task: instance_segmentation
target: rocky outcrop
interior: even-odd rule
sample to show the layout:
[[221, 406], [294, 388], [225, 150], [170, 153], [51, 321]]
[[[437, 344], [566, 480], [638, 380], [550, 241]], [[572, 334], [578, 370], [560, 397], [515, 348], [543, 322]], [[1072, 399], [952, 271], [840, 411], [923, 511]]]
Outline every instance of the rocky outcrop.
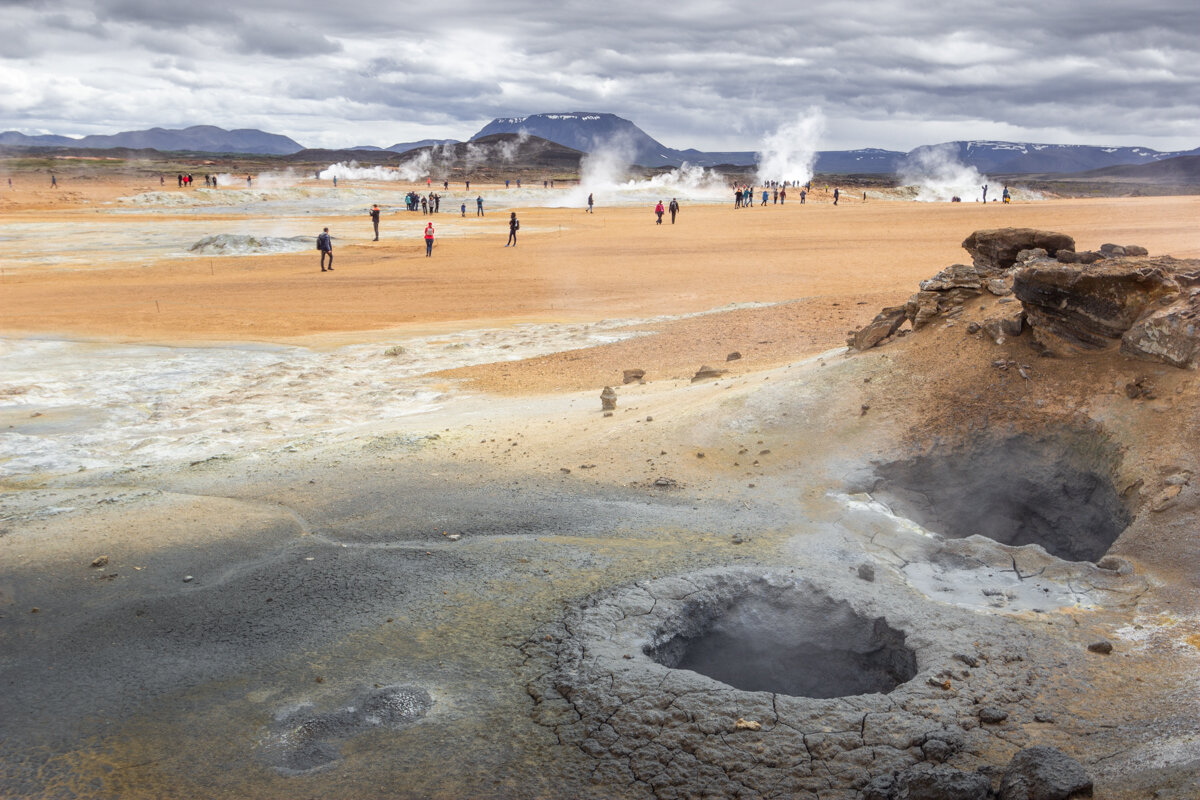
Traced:
[[1060, 251], [1075, 251], [1074, 238], [1064, 234], [1027, 228], [1004, 228], [975, 231], [961, 245], [971, 254], [974, 266], [981, 274], [990, 275], [1003, 272], [1014, 266], [1021, 251], [1039, 248], [1054, 258]]
[[1162, 361], [1179, 367], [1194, 366], [1200, 346], [1197, 328], [1198, 297], [1196, 287], [1200, 285], [1200, 261], [1125, 256], [1103, 259], [1088, 266], [1039, 261], [1017, 270], [1012, 289], [1025, 308], [1026, 319], [1038, 343], [1051, 354], [1064, 356], [1119, 347], [1126, 355]]

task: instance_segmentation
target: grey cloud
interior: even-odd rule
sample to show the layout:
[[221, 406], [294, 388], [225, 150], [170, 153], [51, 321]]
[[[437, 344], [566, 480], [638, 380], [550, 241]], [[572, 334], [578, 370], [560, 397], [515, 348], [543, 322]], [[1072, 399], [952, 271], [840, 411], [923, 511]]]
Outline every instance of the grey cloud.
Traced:
[[289, 59], [340, 52], [342, 45], [315, 31], [305, 30], [292, 26], [264, 26], [256, 25], [250, 28], [243, 28], [238, 31], [237, 41], [242, 51]]

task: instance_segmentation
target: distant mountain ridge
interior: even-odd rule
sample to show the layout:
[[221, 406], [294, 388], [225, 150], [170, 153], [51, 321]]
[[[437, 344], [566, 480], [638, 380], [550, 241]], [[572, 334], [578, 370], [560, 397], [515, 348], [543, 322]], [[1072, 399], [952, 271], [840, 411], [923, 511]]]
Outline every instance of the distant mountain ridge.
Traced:
[[[816, 152], [815, 171], [828, 174], [894, 174], [910, 159], [935, 154], [975, 168], [986, 175], [1073, 173], [1118, 166], [1150, 164], [1177, 157], [1200, 155], [1200, 148], [1178, 152], [1161, 152], [1142, 147], [1106, 147], [1087, 145], [1063, 145], [974, 140], [921, 146], [907, 153], [874, 148]], [[748, 167], [758, 162], [755, 151], [705, 151], [667, 147], [630, 121], [611, 113], [579, 111], [496, 118], [470, 138], [471, 142], [497, 134], [528, 134], [587, 154], [607, 146], [635, 164], [647, 167], [677, 167], [685, 163], [707, 167], [726, 165]], [[294, 155], [306, 149], [291, 138], [254, 129], [225, 130], [214, 126], [194, 126], [177, 130], [159, 128], [77, 138], [53, 135], [28, 135], [13, 131], [0, 133], [0, 146], [152, 149], [165, 152], [180, 151], [229, 154]], [[430, 139], [396, 144], [383, 148], [367, 144], [346, 150], [403, 153], [422, 148], [461, 144], [455, 139]]]
[[63, 136], [47, 135], [29, 136], [13, 131], [0, 133], [0, 145], [77, 147], [94, 149], [121, 148], [141, 149], [148, 148], [164, 152], [181, 151], [275, 155], [287, 155], [305, 149], [289, 137], [253, 129], [226, 130], [215, 126], [193, 126], [185, 129], [172, 130], [161, 128], [125, 132], [109, 135], [90, 135], [77, 139]]

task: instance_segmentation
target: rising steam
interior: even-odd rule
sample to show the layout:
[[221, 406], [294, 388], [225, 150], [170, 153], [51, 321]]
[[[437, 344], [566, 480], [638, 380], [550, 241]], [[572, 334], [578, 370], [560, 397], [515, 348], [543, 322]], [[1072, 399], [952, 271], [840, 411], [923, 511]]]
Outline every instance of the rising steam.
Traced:
[[956, 196], [962, 198], [978, 198], [981, 186], [988, 183], [988, 178], [973, 167], [961, 163], [958, 158], [956, 145], [948, 143], [921, 148], [911, 152], [899, 169], [899, 176], [902, 184], [917, 187], [916, 200], [925, 202], [948, 201]]
[[814, 107], [796, 116], [795, 120], [780, 127], [776, 132], [765, 137], [758, 153], [757, 181], [762, 184], [772, 181], [790, 181], [794, 184], [808, 182], [812, 178], [818, 143], [824, 131], [825, 123], [824, 116], [820, 109]]

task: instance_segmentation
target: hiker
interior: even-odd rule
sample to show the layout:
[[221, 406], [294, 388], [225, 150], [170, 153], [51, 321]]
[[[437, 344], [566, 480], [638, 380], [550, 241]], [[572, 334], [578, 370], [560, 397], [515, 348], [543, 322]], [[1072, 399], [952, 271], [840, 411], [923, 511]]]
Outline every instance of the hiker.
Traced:
[[833, 205], [837, 207], [840, 194], [840, 190], [838, 188], [834, 188], [833, 193]]
[[434, 240], [434, 227], [431, 221], [429, 222], [424, 231], [424, 237], [426, 248], [426, 256], [431, 257]]
[[656, 217], [656, 224], [661, 225], [664, 212], [664, 208], [663, 204], [660, 200], [657, 204], [654, 210]]
[[477, 210], [477, 216], [484, 216], [483, 207], [483, 200], [482, 196], [477, 196], [476, 200]]
[[512, 246], [516, 247], [517, 239], [517, 233], [520, 224], [515, 212], [511, 212], [509, 223], [509, 232], [508, 243], [506, 243], [505, 247]]
[[380, 208], [376, 203], [369, 213], [370, 218], [371, 218], [374, 230], [374, 241], [379, 241]]
[[680, 209], [677, 199], [673, 197], [668, 207], [671, 218], [671, 225], [675, 224], [675, 218]]
[[590, 192], [587, 201], [587, 209], [588, 213], [594, 213], [593, 210], [594, 201], [593, 194]]
[[[333, 271], [333, 250], [331, 238], [327, 226], [317, 238], [317, 250], [321, 252], [321, 271]], [[329, 262], [328, 270], [326, 269], [325, 262], [326, 256], [328, 256]]]

